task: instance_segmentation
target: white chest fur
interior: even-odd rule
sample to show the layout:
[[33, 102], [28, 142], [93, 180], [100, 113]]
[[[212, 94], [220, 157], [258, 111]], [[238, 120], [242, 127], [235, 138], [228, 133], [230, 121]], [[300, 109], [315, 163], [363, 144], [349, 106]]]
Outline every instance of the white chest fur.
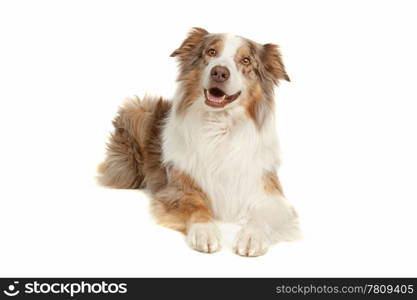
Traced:
[[216, 218], [226, 221], [243, 221], [247, 211], [255, 204], [265, 197], [263, 189], [262, 178], [265, 171], [277, 169], [279, 162], [279, 148], [276, 135], [273, 115], [265, 123], [260, 131], [245, 113], [242, 107], [235, 107], [227, 112], [209, 112], [194, 105], [183, 116], [179, 117], [172, 110], [163, 131], [163, 161], [170, 164], [191, 176], [208, 195], [211, 207]]

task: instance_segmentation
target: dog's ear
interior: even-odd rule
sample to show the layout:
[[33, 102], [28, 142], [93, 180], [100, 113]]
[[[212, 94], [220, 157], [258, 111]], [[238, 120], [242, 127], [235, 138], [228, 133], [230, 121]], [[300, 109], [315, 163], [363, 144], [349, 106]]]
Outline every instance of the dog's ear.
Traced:
[[173, 52], [170, 56], [173, 57], [180, 56], [178, 57], [183, 57], [189, 54], [202, 42], [204, 37], [210, 33], [206, 30], [202, 28], [194, 27], [189, 33], [187, 37], [183, 42], [180, 47]]
[[264, 44], [260, 52], [260, 58], [262, 62], [263, 67], [264, 75], [271, 79], [274, 84], [277, 85], [279, 80], [283, 80], [290, 81], [290, 79], [286, 72], [284, 65], [282, 61], [281, 54], [277, 45], [271, 44]]

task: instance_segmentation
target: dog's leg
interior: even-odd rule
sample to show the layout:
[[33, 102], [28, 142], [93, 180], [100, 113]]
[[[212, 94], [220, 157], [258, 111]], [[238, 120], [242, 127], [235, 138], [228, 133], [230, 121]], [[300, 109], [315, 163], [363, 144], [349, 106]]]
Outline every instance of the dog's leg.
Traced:
[[234, 251], [241, 256], [259, 256], [265, 254], [270, 245], [279, 241], [284, 241], [298, 239], [300, 235], [298, 220], [297, 214], [294, 209], [285, 198], [276, 175], [266, 174], [271, 177], [264, 180], [265, 184], [262, 197], [252, 209], [249, 214], [247, 223], [237, 235]]
[[208, 253], [217, 252], [220, 248], [220, 231], [215, 223], [210, 209], [208, 205], [207, 197], [203, 191], [198, 187], [192, 178], [182, 172], [172, 170], [168, 172], [169, 176], [169, 182], [167, 186], [155, 194], [152, 203], [152, 211], [158, 222], [160, 224], [182, 232], [186, 235], [186, 240], [190, 247], [198, 251]]

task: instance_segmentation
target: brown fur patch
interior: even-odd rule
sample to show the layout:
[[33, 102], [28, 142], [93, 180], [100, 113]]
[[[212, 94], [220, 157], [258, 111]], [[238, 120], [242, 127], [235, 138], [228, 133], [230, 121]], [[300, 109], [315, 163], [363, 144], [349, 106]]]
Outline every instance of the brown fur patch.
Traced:
[[264, 174], [263, 180], [264, 184], [264, 188], [267, 194], [274, 195], [284, 195], [282, 187], [278, 177], [276, 173], [274, 172], [269, 171]]
[[178, 56], [181, 58], [187, 57], [195, 48], [196, 46], [200, 44], [205, 36], [209, 34], [210, 33], [206, 30], [202, 28], [194, 27], [189, 33], [187, 37], [180, 46], [179, 48], [174, 51], [171, 55], [171, 57], [175, 57]]
[[169, 182], [167, 186], [156, 194], [151, 204], [152, 212], [158, 223], [164, 226], [186, 233], [189, 226], [194, 223], [203, 223], [213, 221], [213, 217], [210, 209], [208, 205], [208, 200], [207, 196], [191, 177], [184, 173], [175, 169], [169, 169]]
[[256, 80], [247, 79], [246, 82], [247, 90], [247, 94], [246, 98], [242, 102], [242, 104], [245, 108], [247, 113], [252, 120], [256, 123], [259, 128], [265, 119], [266, 113], [262, 114], [258, 109], [262, 107], [261, 102], [265, 102], [264, 106], [265, 105], [270, 105], [270, 112], [272, 112], [272, 103], [269, 103], [268, 99], [265, 99], [261, 86]]
[[199, 95], [203, 92], [200, 85], [202, 69], [203, 68], [199, 67], [191, 71], [185, 75], [181, 84], [184, 91], [184, 95], [180, 101], [176, 112], [179, 114], [183, 113], [186, 109], [192, 105], [194, 101], [196, 101]]
[[209, 34], [205, 29], [194, 27], [190, 32], [179, 48], [174, 51], [171, 55], [171, 57], [177, 57], [179, 62], [180, 72], [177, 80], [182, 81], [187, 73], [193, 70], [197, 67], [200, 62], [203, 55], [204, 42]]
[[107, 145], [107, 152], [106, 159], [99, 167], [99, 175], [98, 179], [101, 184], [116, 188], [147, 188], [154, 192], [166, 184], [166, 178], [165, 169], [161, 164], [161, 126], [171, 106], [171, 103], [161, 98], [157, 99], [146, 97], [142, 100], [136, 97], [123, 105], [119, 110], [117, 115], [113, 122], [115, 128]]
[[281, 54], [277, 45], [271, 44], [265, 44], [262, 48], [260, 55], [265, 69], [270, 75], [270, 77], [275, 84], [277, 84], [279, 80], [283, 79], [284, 80], [290, 81], [289, 77], [286, 72], [284, 65], [282, 61]]

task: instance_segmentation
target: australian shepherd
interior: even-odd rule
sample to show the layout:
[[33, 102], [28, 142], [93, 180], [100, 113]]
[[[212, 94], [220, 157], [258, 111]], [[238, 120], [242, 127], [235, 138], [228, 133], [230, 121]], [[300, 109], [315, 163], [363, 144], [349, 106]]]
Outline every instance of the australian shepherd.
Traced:
[[108, 143], [106, 160], [99, 167], [101, 184], [117, 188], [145, 188], [152, 194], [151, 209], [158, 223], [184, 233], [189, 247], [208, 254], [221, 249], [221, 239], [216, 220], [238, 223], [243, 226], [236, 237], [234, 251], [241, 256], [258, 256], [264, 254], [270, 245], [279, 241], [292, 240], [299, 237], [298, 216], [284, 195], [277, 173], [280, 160], [274, 111], [274, 88], [281, 79], [289, 81], [278, 46], [271, 44], [261, 44], [239, 36], [228, 34], [213, 34], [201, 28], [193, 28], [180, 47], [170, 55], [178, 59], [179, 65], [178, 87], [172, 101], [154, 97], [131, 99], [122, 106], [113, 122], [114, 130]]

